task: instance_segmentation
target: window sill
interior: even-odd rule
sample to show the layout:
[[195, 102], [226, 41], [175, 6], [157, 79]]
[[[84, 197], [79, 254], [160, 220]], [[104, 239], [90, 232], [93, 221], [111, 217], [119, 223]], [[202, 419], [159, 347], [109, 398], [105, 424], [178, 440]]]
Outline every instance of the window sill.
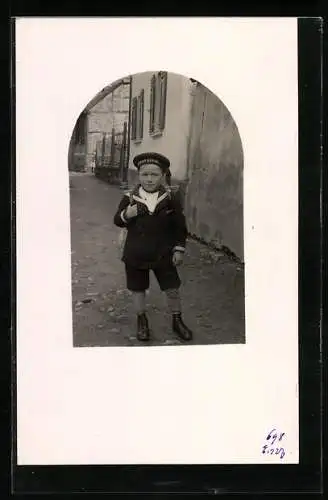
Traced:
[[159, 137], [161, 137], [163, 135], [163, 131], [162, 130], [158, 130], [153, 132], [152, 133], [151, 131], [149, 135], [154, 138]]
[[140, 138], [138, 139], [134, 139], [133, 142], [135, 145], [141, 144], [142, 143], [142, 139]]

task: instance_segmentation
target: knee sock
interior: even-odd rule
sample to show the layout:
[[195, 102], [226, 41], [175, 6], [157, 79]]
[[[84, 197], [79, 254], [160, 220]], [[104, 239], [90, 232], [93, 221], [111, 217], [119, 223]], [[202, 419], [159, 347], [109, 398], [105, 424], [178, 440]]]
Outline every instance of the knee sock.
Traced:
[[141, 291], [143, 292], [133, 292], [133, 297], [135, 310], [137, 315], [145, 313], [146, 309], [145, 298], [145, 292]]
[[181, 313], [181, 301], [179, 289], [170, 289], [165, 291], [167, 300], [167, 304], [169, 312], [172, 314], [176, 314]]

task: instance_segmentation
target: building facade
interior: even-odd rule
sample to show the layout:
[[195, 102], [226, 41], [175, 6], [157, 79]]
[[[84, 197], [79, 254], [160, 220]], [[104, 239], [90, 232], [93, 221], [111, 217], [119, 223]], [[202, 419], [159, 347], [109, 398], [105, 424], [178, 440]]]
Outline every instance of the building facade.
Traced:
[[130, 88], [128, 82], [121, 85], [104, 97], [88, 111], [87, 120], [87, 157], [86, 162], [89, 167], [97, 149], [97, 143], [99, 151], [99, 145], [105, 137], [106, 145], [110, 144], [113, 130], [115, 134], [122, 134], [124, 126], [124, 122], [128, 125], [129, 116]]
[[136, 172], [132, 162], [135, 155], [144, 152], [152, 151], [164, 154], [170, 159], [171, 165], [172, 182], [185, 182], [187, 175], [187, 154], [192, 98], [192, 84], [190, 80], [173, 73], [160, 71], [139, 73], [132, 76], [131, 126], [129, 173], [129, 182], [134, 183], [136, 176]]
[[69, 170], [85, 171], [91, 169], [95, 156], [96, 151], [102, 148], [101, 143], [105, 142], [105, 149], [109, 150], [107, 145], [111, 143], [113, 133], [118, 136], [122, 135], [125, 122], [128, 126], [129, 116], [130, 88], [130, 79], [124, 79], [119, 82], [105, 88], [95, 96], [86, 107], [77, 120], [70, 143], [69, 154]]

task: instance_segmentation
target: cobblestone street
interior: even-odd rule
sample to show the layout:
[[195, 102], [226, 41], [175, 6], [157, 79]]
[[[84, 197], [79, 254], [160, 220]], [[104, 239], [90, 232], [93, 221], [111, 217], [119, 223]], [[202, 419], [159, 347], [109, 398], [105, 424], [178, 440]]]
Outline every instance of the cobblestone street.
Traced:
[[[125, 287], [124, 265], [121, 261], [117, 244], [119, 229], [113, 225], [113, 216], [122, 194], [118, 187], [109, 185], [90, 174], [70, 174], [71, 233], [72, 271], [73, 315], [74, 346], [135, 346], [140, 344], [136, 339], [136, 321], [131, 296]], [[194, 333], [193, 344], [232, 344], [245, 342], [244, 307], [244, 272], [242, 266], [218, 252], [211, 251], [204, 245], [189, 238], [184, 264], [179, 269], [183, 284], [181, 289], [185, 321]], [[152, 331], [152, 341], [146, 345], [176, 345], [180, 344], [171, 331], [171, 320], [166, 311], [165, 299], [155, 279], [151, 274], [151, 287], [147, 296], [149, 319]]]

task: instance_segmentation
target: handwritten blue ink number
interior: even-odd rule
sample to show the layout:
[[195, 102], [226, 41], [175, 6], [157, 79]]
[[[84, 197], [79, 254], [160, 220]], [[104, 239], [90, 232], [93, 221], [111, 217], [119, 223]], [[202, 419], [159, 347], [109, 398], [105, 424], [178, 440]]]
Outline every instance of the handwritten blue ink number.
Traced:
[[279, 455], [280, 455], [280, 459], [283, 459], [285, 455], [285, 451], [283, 447], [275, 446], [274, 446], [277, 441], [277, 443], [281, 441], [284, 435], [285, 437], [285, 433], [279, 433], [275, 430], [277, 429], [272, 429], [267, 436], [266, 439], [269, 443], [262, 446], [262, 454]]

